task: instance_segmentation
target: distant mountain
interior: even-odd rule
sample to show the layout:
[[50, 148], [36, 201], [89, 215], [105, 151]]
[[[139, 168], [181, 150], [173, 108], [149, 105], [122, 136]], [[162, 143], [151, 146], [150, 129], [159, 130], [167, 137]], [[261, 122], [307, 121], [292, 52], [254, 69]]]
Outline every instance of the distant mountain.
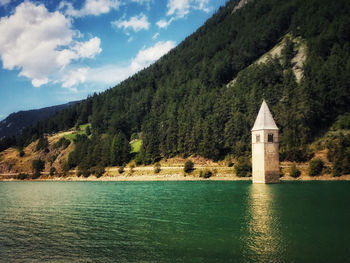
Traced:
[[35, 125], [39, 121], [44, 120], [50, 117], [56, 113], [64, 109], [77, 103], [79, 101], [75, 101], [64, 104], [32, 110], [25, 111], [21, 111], [14, 113], [10, 114], [5, 120], [0, 121], [0, 138], [8, 136], [15, 136], [19, 135], [24, 127], [31, 125]]

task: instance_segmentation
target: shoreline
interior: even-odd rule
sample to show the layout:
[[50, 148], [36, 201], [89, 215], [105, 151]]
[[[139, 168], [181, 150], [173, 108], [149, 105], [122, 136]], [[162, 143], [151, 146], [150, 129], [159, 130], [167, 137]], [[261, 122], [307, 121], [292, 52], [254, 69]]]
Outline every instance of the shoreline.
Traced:
[[[34, 179], [26, 179], [22, 180], [13, 178], [1, 178], [4, 175], [0, 174], [0, 182], [3, 181], [30, 181], [34, 182], [36, 181], [41, 182], [45, 181], [52, 182], [58, 181], [57, 182], [67, 181], [84, 182], [113, 181], [133, 181], [137, 182], [158, 181], [251, 181], [251, 177], [240, 177], [229, 175], [231, 176], [213, 176], [209, 178], [204, 178], [196, 176], [187, 175], [185, 176], [176, 174], [158, 175], [130, 175], [110, 176], [106, 175], [98, 178], [94, 176], [91, 176], [86, 178], [82, 176], [78, 177], [77, 176], [57, 177], [42, 176], [42, 178]], [[317, 177], [303, 176], [298, 178], [294, 178], [289, 176], [285, 176], [281, 178], [281, 182], [288, 181], [350, 181], [350, 175], [343, 175], [339, 177], [334, 177], [331, 175], [322, 175]]]

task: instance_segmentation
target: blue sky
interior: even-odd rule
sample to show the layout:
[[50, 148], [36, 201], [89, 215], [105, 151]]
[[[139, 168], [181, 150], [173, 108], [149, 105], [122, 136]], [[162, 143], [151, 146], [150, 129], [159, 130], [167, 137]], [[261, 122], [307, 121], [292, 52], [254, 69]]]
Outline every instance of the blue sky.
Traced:
[[226, 0], [78, 0], [74, 1], [44, 0], [40, 1], [28, 0], [0, 0], [0, 120], [13, 112], [44, 107], [82, 99], [95, 92], [100, 92], [119, 83], [126, 78], [151, 64], [178, 44], [199, 27], [221, 6], [225, 4]]

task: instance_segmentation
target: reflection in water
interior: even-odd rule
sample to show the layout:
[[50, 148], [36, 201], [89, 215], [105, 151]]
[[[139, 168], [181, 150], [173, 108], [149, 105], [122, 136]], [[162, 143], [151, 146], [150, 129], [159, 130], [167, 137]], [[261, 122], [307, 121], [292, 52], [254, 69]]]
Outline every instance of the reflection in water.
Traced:
[[248, 201], [249, 203], [248, 208], [249, 210], [247, 214], [247, 234], [244, 241], [246, 248], [245, 258], [247, 259], [262, 262], [280, 262], [283, 257], [284, 248], [282, 240], [281, 230], [278, 211], [274, 194], [272, 190], [277, 185], [256, 184], [252, 184], [250, 189]]

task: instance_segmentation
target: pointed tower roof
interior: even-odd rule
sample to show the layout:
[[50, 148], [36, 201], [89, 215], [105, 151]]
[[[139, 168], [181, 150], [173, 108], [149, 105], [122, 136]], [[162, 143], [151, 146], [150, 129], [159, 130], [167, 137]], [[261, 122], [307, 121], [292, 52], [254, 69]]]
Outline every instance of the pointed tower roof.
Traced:
[[267, 129], [272, 130], [278, 130], [278, 128], [266, 103], [264, 99], [263, 101], [259, 111], [258, 115], [253, 126], [252, 131]]

